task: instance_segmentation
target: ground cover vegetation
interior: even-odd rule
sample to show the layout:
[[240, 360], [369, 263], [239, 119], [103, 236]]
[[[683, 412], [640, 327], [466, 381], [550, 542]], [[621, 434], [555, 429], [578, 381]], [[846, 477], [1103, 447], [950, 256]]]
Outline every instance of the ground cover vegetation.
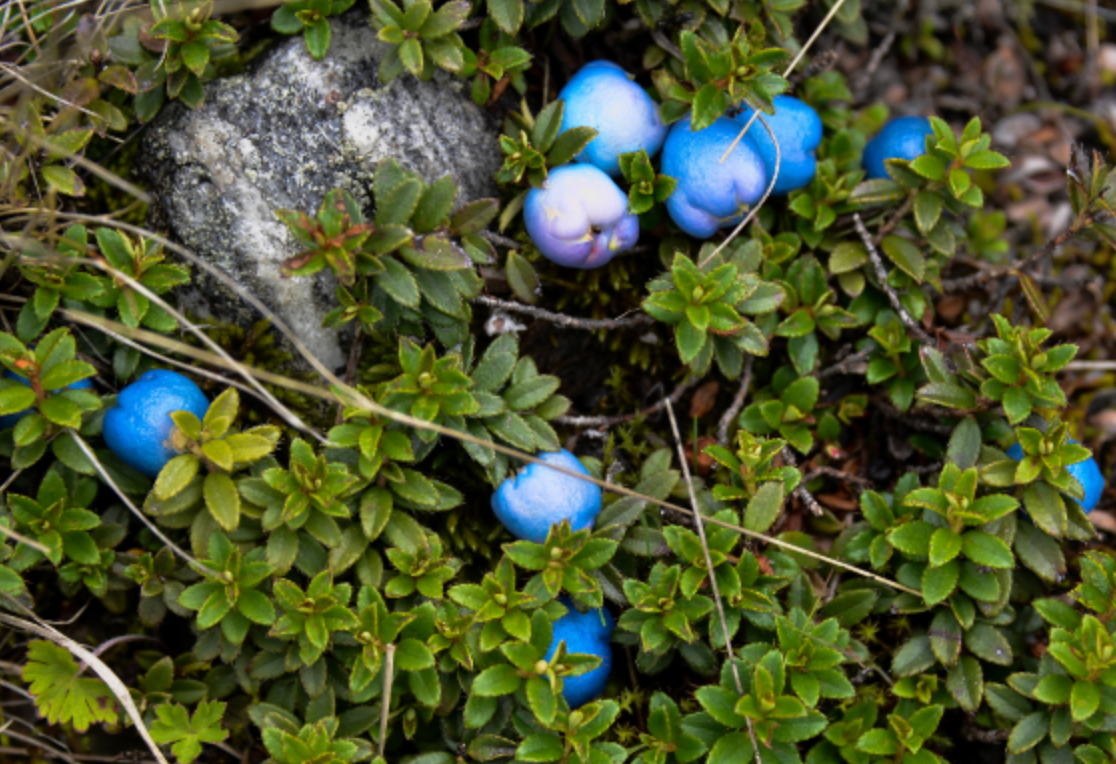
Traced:
[[[1116, 516], [1089, 469], [1109, 475], [1116, 422], [1111, 304], [1116, 228], [1114, 53], [1104, 37], [1112, 12], [1096, 2], [871, 3], [866, 0], [463, 0], [90, 3], [44, 0], [5, 4], [0, 12], [0, 547], [1, 759], [305, 764], [514, 762], [578, 764], [840, 764], [971, 762], [1099, 764], [1116, 760]], [[504, 123], [498, 195], [460, 205], [453, 177], [423, 179], [389, 158], [377, 167], [369, 210], [338, 188], [315, 209], [276, 211], [302, 250], [282, 265], [289, 279], [330, 272], [338, 283], [326, 326], [343, 328], [351, 363], [340, 374], [284, 375], [284, 356], [261, 339], [287, 331], [275, 317], [249, 341], [233, 327], [198, 324], [173, 297], [207, 265], [142, 223], [149, 198], [130, 173], [136, 138], [171, 101], [204, 109], [206, 82], [245, 69], [275, 39], [297, 34], [316, 60], [330, 57], [331, 17], [362, 12], [385, 44], [379, 79], [452, 77]], [[586, 150], [599, 131], [563, 125], [562, 87], [583, 64], [614, 59], [652, 96], [664, 124], [768, 131], [777, 96], [792, 95], [819, 115], [823, 134], [791, 156], [805, 181], [787, 194], [753, 199], [707, 240], [685, 235], [666, 210], [680, 187], [652, 150], [619, 155], [613, 175], [640, 235], [586, 270], [551, 263], [528, 234], [529, 195]], [[543, 540], [516, 540], [495, 520], [489, 497], [533, 455], [566, 448], [605, 491], [592, 528], [556, 523]], [[154, 369], [175, 369], [199, 384], [209, 409], [173, 413], [168, 457], [147, 475], [109, 447], [118, 392]], [[613, 665], [603, 694], [569, 703], [562, 690], [601, 666], [603, 657], [555, 646], [563, 615], [607, 609]], [[922, 154], [866, 174], [863, 150], [891, 116], [929, 118]]]

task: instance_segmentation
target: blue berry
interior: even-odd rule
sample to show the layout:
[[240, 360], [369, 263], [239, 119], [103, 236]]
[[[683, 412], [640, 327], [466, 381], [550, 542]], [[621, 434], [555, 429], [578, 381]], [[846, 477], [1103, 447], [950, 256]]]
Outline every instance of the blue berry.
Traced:
[[[574, 531], [591, 528], [601, 509], [602, 495], [599, 486], [533, 463], [528, 465], [516, 475], [505, 480], [491, 498], [491, 505], [498, 520], [517, 538], [539, 543], [545, 541], [552, 525], [568, 519]], [[565, 450], [538, 455], [544, 463], [553, 464], [588, 475], [589, 473], [573, 454]]]
[[564, 678], [562, 693], [571, 709], [576, 708], [599, 697], [605, 690], [612, 667], [612, 652], [609, 639], [616, 624], [607, 609], [597, 608], [581, 614], [566, 597], [560, 600], [568, 610], [567, 614], [552, 624], [553, 633], [549, 650], [545, 657], [548, 661], [553, 657], [559, 642], [564, 641], [567, 654], [574, 653], [595, 655], [603, 659], [597, 668], [578, 676]]
[[564, 101], [561, 133], [576, 127], [592, 127], [599, 133], [576, 158], [579, 162], [590, 163], [614, 178], [621, 176], [618, 155], [645, 149], [651, 158], [660, 150], [668, 130], [660, 119], [658, 106], [644, 90], [617, 64], [603, 60], [589, 63], [580, 69], [563, 88], [558, 97]]
[[721, 228], [739, 223], [750, 207], [759, 201], [766, 189], [767, 176], [762, 159], [751, 138], [752, 130], [732, 151], [724, 163], [719, 160], [740, 131], [740, 124], [727, 117], [721, 117], [708, 127], [695, 133], [691, 129], [690, 117], [686, 117], [674, 124], [663, 148], [662, 173], [677, 180], [677, 186], [666, 202], [668, 212], [675, 223], [689, 235], [702, 239], [709, 238]]
[[[820, 118], [814, 109], [800, 100], [790, 96], [778, 96], [773, 99], [775, 115], [762, 115], [778, 142], [780, 155], [779, 171], [772, 191], [773, 195], [780, 196], [808, 185], [816, 175], [817, 163], [815, 152], [821, 141], [823, 125]], [[775, 171], [776, 147], [770, 135], [757, 118], [747, 133], [762, 158], [769, 182]], [[746, 107], [734, 120], [742, 127], [747, 124], [753, 113], [752, 109]]]
[[925, 117], [913, 116], [897, 117], [887, 123], [880, 132], [866, 145], [863, 156], [863, 164], [868, 179], [890, 178], [884, 163], [885, 159], [897, 159], [912, 160], [925, 153], [925, 136], [934, 134], [929, 119]]
[[166, 463], [178, 453], [169, 440], [175, 426], [169, 415], [174, 411], [188, 410], [200, 419], [204, 418], [209, 406], [209, 401], [193, 381], [178, 373], [166, 370], [153, 370], [144, 374], [118, 394], [115, 405], [106, 412], [103, 424], [103, 437], [108, 446], [125, 464], [150, 477], [155, 477]]
[[[1084, 498], [1083, 502], [1078, 502], [1086, 514], [1092, 511], [1098, 503], [1104, 490], [1105, 480], [1097, 463], [1093, 457], [1089, 457], [1085, 461], [1067, 465], [1066, 469], [1082, 486], [1084, 490]], [[1015, 443], [1006, 452], [1009, 457], [1017, 461], [1023, 459], [1024, 453], [1019, 443]], [[1077, 444], [1077, 440], [1069, 439], [1071, 443]]]

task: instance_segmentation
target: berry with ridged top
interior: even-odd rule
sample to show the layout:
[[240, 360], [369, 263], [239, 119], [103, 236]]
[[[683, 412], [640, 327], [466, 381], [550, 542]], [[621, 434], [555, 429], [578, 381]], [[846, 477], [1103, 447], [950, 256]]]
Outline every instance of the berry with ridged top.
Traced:
[[720, 159], [739, 133], [740, 125], [728, 117], [721, 117], [708, 127], [696, 132], [692, 131], [690, 118], [686, 117], [673, 125], [663, 148], [662, 174], [674, 178], [678, 184], [666, 202], [667, 210], [674, 222], [686, 233], [700, 239], [709, 238], [721, 228], [739, 223], [750, 208], [762, 198], [767, 184], [767, 174], [761, 157], [749, 135], [741, 140], [722, 164]]
[[[789, 96], [778, 96], [773, 99], [775, 115], [762, 115], [778, 143], [780, 158], [778, 174], [772, 191], [773, 195], [780, 196], [808, 185], [814, 178], [817, 168], [816, 151], [822, 139], [822, 121], [814, 109], [799, 99]], [[757, 117], [747, 133], [763, 160], [769, 183], [775, 173], [776, 147], [771, 135]], [[734, 120], [742, 127], [748, 123], [754, 113], [752, 109], [746, 107]]]
[[551, 171], [542, 188], [533, 188], [528, 194], [524, 208], [524, 218], [528, 234], [543, 255], [559, 265], [583, 269], [595, 268], [606, 264], [617, 254], [634, 246], [639, 236], [639, 221], [629, 210], [627, 197], [610, 177], [595, 166], [588, 164], [573, 164], [559, 167]]
[[576, 127], [592, 127], [599, 133], [576, 157], [577, 161], [592, 164], [614, 178], [622, 175], [618, 156], [645, 148], [649, 157], [653, 157], [662, 147], [667, 131], [660, 118], [658, 105], [618, 64], [601, 60], [586, 64], [572, 77], [559, 94], [564, 103], [561, 133]]

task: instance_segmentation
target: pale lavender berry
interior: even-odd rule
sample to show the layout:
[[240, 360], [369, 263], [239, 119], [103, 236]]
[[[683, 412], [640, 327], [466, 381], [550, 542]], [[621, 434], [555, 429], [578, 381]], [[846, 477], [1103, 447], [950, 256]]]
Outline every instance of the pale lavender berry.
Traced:
[[638, 218], [629, 212], [627, 197], [609, 176], [595, 166], [587, 164], [576, 164], [559, 167], [551, 171], [542, 188], [534, 188], [528, 194], [524, 208], [524, 219], [529, 236], [544, 256], [557, 264], [569, 267], [587, 269], [603, 266], [618, 253], [634, 246], [639, 236]]

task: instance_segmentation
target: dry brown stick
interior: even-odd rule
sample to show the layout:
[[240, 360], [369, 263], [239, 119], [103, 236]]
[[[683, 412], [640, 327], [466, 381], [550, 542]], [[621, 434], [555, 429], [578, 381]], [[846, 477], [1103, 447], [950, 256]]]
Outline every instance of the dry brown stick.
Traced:
[[385, 647], [383, 669], [384, 675], [381, 699], [380, 737], [378, 747], [378, 756], [382, 758], [384, 754], [387, 734], [394, 677], [394, 661], [396, 648], [396, 644], [390, 644]]
[[823, 475], [837, 479], [852, 482], [869, 487], [873, 486], [873, 481], [867, 478], [856, 475], [846, 471], [826, 466], [818, 466], [813, 468], [803, 476], [802, 483], [805, 484], [818, 477]]
[[[806, 480], [804, 476], [798, 486], [794, 489], [793, 494], [806, 505], [810, 512], [816, 516], [823, 516], [824, 510], [820, 504], [810, 491], [806, 487]], [[792, 452], [790, 447], [785, 446], [781, 452], [784, 460], [792, 467], [798, 467], [797, 459]]]
[[876, 348], [874, 344], [850, 355], [827, 368], [818, 372], [816, 377], [820, 380], [836, 375], [849, 372], [852, 366], [867, 360], [871, 354]]
[[[555, 423], [568, 426], [594, 428], [609, 427], [631, 421], [642, 416], [650, 416], [662, 410], [665, 405], [664, 401], [660, 401], [632, 414], [589, 416], [574, 416], [562, 415], [550, 421]], [[664, 400], [673, 403], [677, 403], [685, 392], [694, 386], [701, 378], [690, 375]]]
[[514, 313], [518, 313], [549, 322], [562, 327], [589, 331], [618, 329], [654, 323], [654, 319], [649, 315], [641, 313], [626, 317], [622, 316], [614, 319], [592, 319], [576, 317], [554, 312], [520, 303], [482, 295], [473, 299], [474, 303]]
[[855, 213], [853, 217], [856, 228], [868, 253], [881, 288], [886, 294], [893, 308], [904, 324], [915, 336], [920, 343], [928, 347], [937, 348], [936, 343], [909, 314], [896, 293], [887, 282], [888, 274], [877, 249], [859, 214]]
[[729, 428], [738, 415], [743, 405], [750, 387], [754, 361], [754, 356], [749, 355], [744, 370], [742, 382], [729, 408], [718, 422], [718, 443], [722, 446], [727, 446], [729, 439]]

